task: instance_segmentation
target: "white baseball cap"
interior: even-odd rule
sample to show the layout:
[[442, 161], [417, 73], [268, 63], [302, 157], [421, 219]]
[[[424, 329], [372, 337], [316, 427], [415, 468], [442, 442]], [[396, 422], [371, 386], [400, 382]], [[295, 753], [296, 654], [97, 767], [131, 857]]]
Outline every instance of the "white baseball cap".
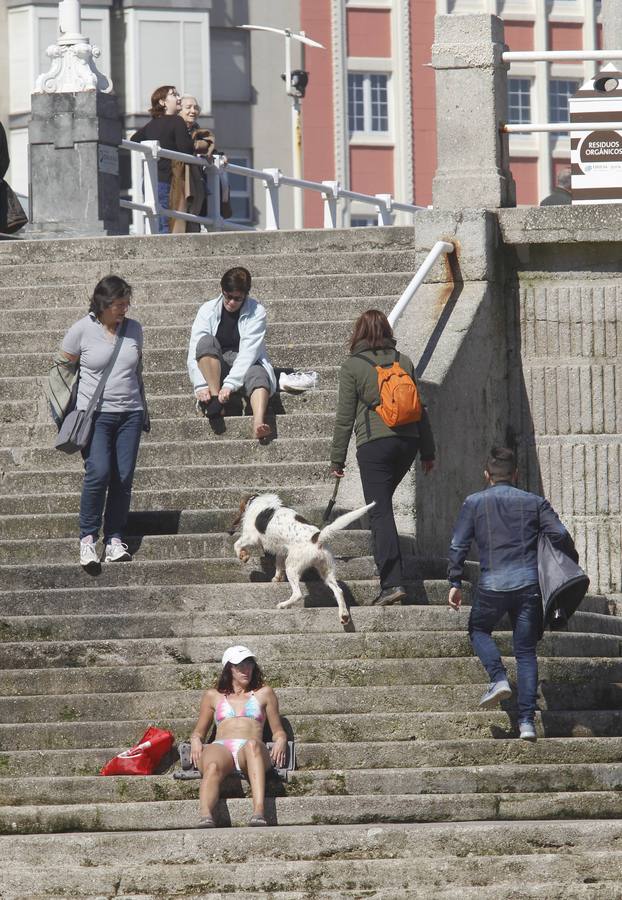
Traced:
[[248, 648], [242, 645], [237, 645], [227, 648], [223, 654], [222, 661], [223, 666], [229, 663], [237, 665], [245, 659], [250, 658], [254, 658], [255, 654]]

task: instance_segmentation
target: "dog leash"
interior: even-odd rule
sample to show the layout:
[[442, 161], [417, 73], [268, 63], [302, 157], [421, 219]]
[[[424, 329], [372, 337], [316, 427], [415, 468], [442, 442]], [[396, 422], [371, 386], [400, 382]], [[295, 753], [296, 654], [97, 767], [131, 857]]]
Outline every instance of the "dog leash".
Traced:
[[335, 505], [340, 482], [343, 479], [339, 478], [335, 478], [335, 484], [331, 498], [329, 501], [322, 517], [322, 522], [327, 522]]

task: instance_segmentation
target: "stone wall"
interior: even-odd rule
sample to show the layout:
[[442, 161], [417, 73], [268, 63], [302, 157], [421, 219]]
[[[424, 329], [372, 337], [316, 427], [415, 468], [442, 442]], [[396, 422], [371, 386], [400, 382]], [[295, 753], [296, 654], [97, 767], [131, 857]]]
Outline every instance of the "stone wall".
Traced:
[[616, 207], [590, 207], [503, 211], [499, 222], [514, 264], [512, 282], [508, 281], [506, 299], [515, 312], [517, 364], [512, 371], [512, 423], [516, 431], [526, 486], [547, 495], [574, 536], [580, 554], [594, 585], [605, 592], [622, 590], [620, 547], [622, 510], [620, 497], [622, 406], [618, 399], [621, 382], [622, 320], [622, 249], [619, 239]]
[[469, 210], [459, 214], [422, 213], [415, 241], [425, 243], [424, 234], [436, 227], [438, 236], [456, 239], [461, 282], [448, 309], [451, 292], [448, 270], [439, 269], [421, 297], [418, 293], [409, 316], [397, 329], [401, 345], [421, 362], [433, 332], [437, 334], [420, 378], [438, 442], [438, 470], [432, 478], [415, 475], [415, 528], [418, 550], [424, 555], [446, 555], [449, 536], [463, 497], [483, 486], [482, 471], [487, 450], [494, 442], [514, 444], [518, 453], [521, 487], [547, 495], [572, 533], [594, 589], [605, 592], [622, 591], [621, 552], [622, 403], [618, 397], [622, 383], [622, 247], [616, 206], [504, 209], [494, 213]]

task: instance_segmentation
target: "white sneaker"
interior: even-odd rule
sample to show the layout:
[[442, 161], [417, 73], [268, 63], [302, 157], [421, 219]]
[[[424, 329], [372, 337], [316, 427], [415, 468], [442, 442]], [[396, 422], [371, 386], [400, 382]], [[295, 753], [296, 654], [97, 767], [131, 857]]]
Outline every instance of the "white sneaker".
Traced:
[[309, 389], [313, 389], [317, 386], [318, 376], [317, 372], [309, 371], [298, 371], [288, 374], [281, 372], [279, 379], [279, 389], [291, 393], [301, 393]]
[[106, 545], [105, 562], [115, 562], [130, 561], [132, 557], [128, 550], [128, 546], [124, 543], [117, 539], [114, 539]]
[[100, 557], [96, 549], [96, 544], [93, 542], [80, 541], [80, 565], [88, 572], [96, 570], [100, 565]]

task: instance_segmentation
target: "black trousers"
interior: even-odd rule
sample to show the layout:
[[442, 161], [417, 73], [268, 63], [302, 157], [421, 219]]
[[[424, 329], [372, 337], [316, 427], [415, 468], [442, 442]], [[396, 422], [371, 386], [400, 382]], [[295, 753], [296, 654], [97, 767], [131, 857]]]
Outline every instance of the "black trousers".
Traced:
[[380, 577], [381, 588], [394, 587], [402, 584], [402, 562], [392, 503], [393, 494], [415, 460], [418, 450], [418, 441], [411, 438], [396, 436], [371, 441], [360, 446], [357, 451], [357, 459], [366, 504], [375, 501], [376, 505], [369, 513], [373, 540], [374, 554]]

